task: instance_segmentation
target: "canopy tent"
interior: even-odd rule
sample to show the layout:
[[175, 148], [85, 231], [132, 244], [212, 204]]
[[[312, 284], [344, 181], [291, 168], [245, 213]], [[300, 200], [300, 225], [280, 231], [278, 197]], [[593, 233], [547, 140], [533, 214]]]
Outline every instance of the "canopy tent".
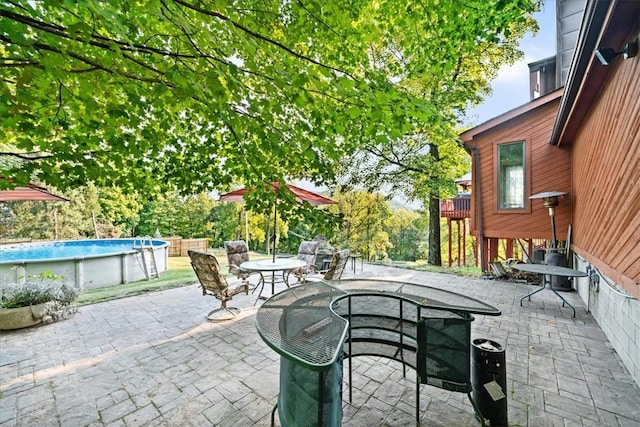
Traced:
[[19, 187], [9, 190], [0, 190], [0, 202], [13, 201], [69, 201], [69, 199], [53, 194], [43, 187], [38, 186], [34, 184], [28, 184], [27, 186]]
[[[306, 202], [313, 206], [317, 206], [327, 204], [333, 204], [337, 203], [334, 200], [308, 190], [303, 189], [288, 183], [285, 184], [289, 191], [295, 195], [296, 201], [302, 203]], [[255, 189], [244, 188], [221, 195], [219, 201], [236, 202], [244, 202], [244, 196]], [[275, 263], [276, 245], [276, 241], [275, 236], [277, 220], [277, 201], [274, 205], [274, 215], [273, 226], [274, 234], [272, 255], [273, 253], [273, 260]], [[280, 182], [272, 182], [264, 184], [270, 186], [272, 191], [276, 192], [280, 191]]]
[[[295, 195], [298, 202], [306, 201], [312, 206], [316, 206], [326, 204], [335, 204], [335, 201], [319, 194], [309, 191], [287, 183], [286, 187]], [[251, 189], [243, 188], [221, 195], [220, 197], [220, 201], [236, 202], [243, 202], [245, 194], [247, 194]], [[280, 187], [280, 183], [276, 182], [268, 184], [272, 187], [272, 191], [277, 191]]]

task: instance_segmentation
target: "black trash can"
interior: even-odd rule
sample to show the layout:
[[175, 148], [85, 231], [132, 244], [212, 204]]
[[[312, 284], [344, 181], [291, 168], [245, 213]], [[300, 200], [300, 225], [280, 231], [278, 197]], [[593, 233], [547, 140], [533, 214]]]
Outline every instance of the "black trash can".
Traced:
[[543, 263], [545, 254], [544, 250], [537, 248], [536, 247], [533, 251], [533, 256], [532, 263], [539, 264]]
[[[559, 291], [572, 291], [571, 283], [568, 277], [551, 275], [550, 278], [551, 282], [550, 284], [553, 289]], [[563, 267], [567, 267], [567, 260], [565, 254], [560, 253], [556, 252], [550, 252], [545, 255], [545, 264]]]
[[484, 419], [489, 421], [490, 427], [503, 426], [508, 426], [506, 371], [505, 351], [501, 345], [489, 339], [474, 339], [472, 343], [471, 368], [472, 399], [481, 415]]

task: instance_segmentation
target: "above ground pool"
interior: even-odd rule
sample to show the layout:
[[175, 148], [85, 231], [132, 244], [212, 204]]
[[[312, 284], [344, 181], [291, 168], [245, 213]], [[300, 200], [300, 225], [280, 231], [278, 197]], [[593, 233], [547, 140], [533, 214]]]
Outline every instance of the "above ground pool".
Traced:
[[11, 282], [24, 282], [31, 277], [36, 276], [43, 272], [48, 271], [86, 289], [105, 287], [149, 278], [167, 269], [169, 243], [161, 239], [141, 238], [131, 238], [127, 239], [99, 239], [12, 244], [0, 246], [0, 283]]

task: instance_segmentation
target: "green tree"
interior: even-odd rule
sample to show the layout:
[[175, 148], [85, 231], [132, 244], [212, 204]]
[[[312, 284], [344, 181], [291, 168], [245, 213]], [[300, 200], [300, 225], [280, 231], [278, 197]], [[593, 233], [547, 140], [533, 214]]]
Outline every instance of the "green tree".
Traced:
[[176, 193], [158, 194], [155, 199], [144, 203], [140, 213], [140, 220], [133, 234], [139, 236], [153, 236], [157, 230], [163, 236], [175, 236], [175, 229], [174, 225], [176, 222], [175, 212], [178, 210], [176, 206], [179, 202], [179, 197]]
[[101, 215], [101, 208], [99, 202], [98, 189], [92, 182], [85, 186], [68, 190], [64, 195], [70, 199], [70, 202], [58, 203], [54, 206], [55, 222], [55, 238], [70, 239], [96, 237], [93, 217]]
[[[518, 47], [518, 40], [528, 31], [537, 31], [537, 25], [530, 14], [540, 6], [538, 1], [486, 2], [482, 5], [471, 2], [441, 2], [437, 8], [430, 3], [423, 3], [424, 10], [409, 2], [406, 7], [417, 13], [420, 24], [410, 31], [390, 34], [386, 45], [376, 45], [374, 55], [381, 70], [385, 70], [406, 91], [426, 101], [429, 106], [421, 120], [407, 131], [397, 128], [398, 134], [374, 134], [362, 131], [362, 148], [343, 164], [349, 165], [341, 170], [346, 188], [357, 186], [373, 192], [383, 188], [391, 194], [401, 193], [410, 199], [422, 201], [430, 216], [428, 263], [441, 265], [439, 215], [439, 199], [451, 193], [454, 179], [468, 170], [468, 158], [458, 143], [459, 124], [468, 106], [478, 103], [490, 90], [489, 84], [503, 64], [511, 64], [523, 56]], [[404, 14], [399, 20], [404, 21]]]
[[[3, 161], [1, 173], [13, 179], [12, 185], [22, 184], [36, 177], [63, 190], [92, 181], [101, 186], [118, 186], [155, 194], [158, 187], [176, 188], [184, 194], [226, 188], [235, 182], [254, 187], [265, 181], [306, 178], [317, 184], [331, 183], [344, 158], [363, 145], [369, 149], [396, 143], [404, 136], [427, 131], [443, 135], [455, 119], [453, 112], [487, 92], [487, 82], [499, 65], [515, 58], [514, 42], [528, 23], [538, 0], [407, 1], [403, 0], [331, 0], [320, 2], [206, 2], [150, 0], [142, 4], [112, 0], [63, 2], [13, 0], [0, 6], [0, 101], [0, 139], [12, 146], [1, 154], [21, 161], [19, 166]], [[273, 198], [266, 193], [247, 202], [251, 208], [272, 206]], [[283, 205], [280, 209], [285, 220], [289, 206]]]
[[335, 195], [334, 199], [339, 203], [330, 206], [328, 210], [341, 214], [342, 224], [337, 235], [332, 242], [341, 247], [349, 248], [354, 252], [362, 254], [367, 259], [383, 259], [389, 256], [387, 252], [391, 245], [385, 227], [391, 215], [391, 211], [385, 199], [379, 194], [373, 194], [361, 191]]
[[118, 187], [103, 187], [99, 189], [99, 200], [101, 211], [100, 219], [119, 228], [119, 234], [127, 236], [135, 237], [135, 230], [140, 220], [139, 214], [143, 205], [139, 193], [135, 191], [127, 192]]
[[[212, 208], [210, 219], [213, 223], [213, 227], [211, 235], [211, 246], [216, 247], [222, 247], [224, 241], [240, 239], [247, 240], [245, 234], [245, 219], [246, 212], [244, 212], [242, 205], [238, 203], [218, 203]], [[248, 215], [246, 218], [248, 220]]]
[[417, 247], [420, 241], [420, 234], [419, 230], [416, 226], [416, 222], [420, 217], [420, 213], [402, 208], [393, 210], [387, 226], [390, 241], [393, 246], [389, 251], [389, 256], [395, 260], [416, 260], [417, 254]]
[[212, 218], [212, 211], [217, 203], [206, 193], [199, 194], [186, 197], [182, 202], [181, 207], [181, 223], [179, 228], [179, 232], [183, 237], [198, 238], [208, 237], [212, 236], [214, 225], [211, 220]]
[[54, 212], [52, 206], [54, 202], [41, 202], [15, 201], [2, 203], [3, 213], [2, 224], [3, 224], [1, 237], [9, 239], [16, 238], [45, 239], [55, 239]]
[[182, 196], [176, 192], [169, 192], [157, 196], [154, 200], [145, 204], [140, 214], [140, 221], [137, 234], [143, 236], [153, 236], [158, 230], [162, 236], [181, 236], [185, 238], [209, 238], [214, 236], [213, 212], [217, 204], [208, 194], [204, 193], [188, 196]]
[[250, 241], [246, 243], [248, 243], [252, 249], [264, 249], [264, 244], [266, 241], [266, 224], [267, 220], [264, 215], [250, 215], [248, 220], [250, 233], [249, 231]]

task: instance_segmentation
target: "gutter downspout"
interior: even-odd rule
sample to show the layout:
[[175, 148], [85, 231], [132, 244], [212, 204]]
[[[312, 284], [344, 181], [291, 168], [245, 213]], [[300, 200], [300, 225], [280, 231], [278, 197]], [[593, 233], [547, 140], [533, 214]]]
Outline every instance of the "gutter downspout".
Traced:
[[480, 251], [480, 261], [481, 269], [484, 273], [484, 269], [487, 264], [484, 248], [483, 212], [482, 205], [480, 172], [480, 154], [477, 146], [472, 146], [464, 145], [464, 147], [468, 149], [472, 157], [473, 165], [473, 174], [472, 179], [474, 194], [477, 206], [476, 210], [478, 217], [478, 225], [480, 244], [479, 253]]

